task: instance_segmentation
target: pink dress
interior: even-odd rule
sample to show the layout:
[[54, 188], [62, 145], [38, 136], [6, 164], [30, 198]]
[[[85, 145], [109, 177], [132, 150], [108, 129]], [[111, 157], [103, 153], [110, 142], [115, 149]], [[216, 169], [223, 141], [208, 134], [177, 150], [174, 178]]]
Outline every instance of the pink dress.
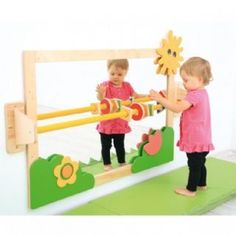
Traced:
[[[112, 134], [123, 134], [127, 133], [131, 131], [131, 129], [128, 124], [128, 122], [122, 119], [118, 118], [112, 120], [102, 121], [97, 125], [97, 129], [99, 133]], [[123, 82], [121, 87], [114, 87], [112, 83], [110, 81], [106, 81], [101, 84], [107, 86], [105, 98], [117, 98], [123, 100], [127, 100], [133, 95], [134, 91], [134, 90], [131, 85], [127, 82]]]
[[178, 142], [177, 141], [177, 146], [179, 146], [180, 150], [190, 153], [195, 152], [207, 152], [214, 149], [212, 142], [211, 131], [211, 122], [210, 107], [208, 95], [207, 91], [204, 89], [200, 89], [198, 90], [190, 91], [184, 99], [193, 105], [191, 107], [183, 112], [180, 119], [180, 138]]

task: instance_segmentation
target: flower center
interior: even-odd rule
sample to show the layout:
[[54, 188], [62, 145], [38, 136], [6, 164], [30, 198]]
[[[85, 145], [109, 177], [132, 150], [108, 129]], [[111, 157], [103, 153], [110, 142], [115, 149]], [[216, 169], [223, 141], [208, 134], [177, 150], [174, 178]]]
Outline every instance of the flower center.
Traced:
[[66, 164], [66, 166], [65, 164], [61, 170], [61, 175], [63, 179], [67, 179], [71, 177], [73, 173], [73, 166], [70, 164]]

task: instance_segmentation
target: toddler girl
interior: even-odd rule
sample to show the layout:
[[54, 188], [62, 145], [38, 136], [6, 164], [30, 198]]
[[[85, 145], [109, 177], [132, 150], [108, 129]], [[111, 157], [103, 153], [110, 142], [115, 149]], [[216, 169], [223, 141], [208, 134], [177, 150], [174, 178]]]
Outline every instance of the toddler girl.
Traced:
[[[125, 165], [125, 148], [124, 144], [125, 134], [131, 131], [131, 129], [129, 126], [128, 121], [118, 118], [116, 119], [102, 121], [98, 124], [97, 129], [100, 134], [100, 137], [102, 149], [101, 152], [103, 160], [104, 166], [104, 170], [107, 171], [112, 170], [110, 154], [110, 150], [112, 146], [112, 140], [113, 140], [118, 160], [120, 166]], [[96, 90], [98, 99], [101, 100], [105, 98], [109, 98], [110, 99], [115, 98], [123, 100], [127, 100], [131, 97], [137, 98], [138, 97], [142, 97], [145, 95], [138, 94], [136, 93], [130, 83], [124, 81], [125, 77], [127, 74], [129, 65], [127, 59], [120, 59], [116, 60], [108, 60], [107, 65], [109, 80], [104, 82], [97, 86]]]
[[180, 74], [182, 78], [184, 86], [187, 91], [186, 97], [182, 100], [176, 103], [172, 103], [162, 96], [157, 92], [153, 90], [150, 91], [150, 97], [159, 102], [165, 107], [174, 112], [182, 112], [180, 120], [180, 138], [177, 144], [181, 150], [187, 153], [189, 171], [188, 182], [186, 188], [179, 188], [175, 190], [176, 193], [187, 196], [195, 196], [197, 189], [205, 190], [207, 187], [206, 177], [207, 179], [207, 170], [205, 165], [206, 157], [210, 151], [214, 149], [212, 142], [211, 131], [211, 119], [209, 99], [207, 91], [204, 87], [210, 83], [212, 77], [210, 63], [206, 60], [199, 57], [192, 57], [183, 64], [180, 69]]

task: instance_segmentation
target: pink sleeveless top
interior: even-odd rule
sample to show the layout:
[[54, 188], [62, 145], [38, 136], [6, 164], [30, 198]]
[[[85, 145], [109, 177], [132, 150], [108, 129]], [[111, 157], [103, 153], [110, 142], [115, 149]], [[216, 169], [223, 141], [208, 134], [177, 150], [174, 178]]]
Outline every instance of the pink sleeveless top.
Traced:
[[[127, 133], [131, 131], [131, 129], [128, 124], [128, 122], [122, 119], [118, 118], [113, 120], [101, 121], [97, 126], [97, 128], [98, 132], [108, 134], [123, 134]], [[117, 98], [123, 100], [127, 100], [133, 95], [134, 91], [134, 90], [131, 85], [127, 82], [123, 82], [121, 87], [114, 87], [112, 83], [109, 81], [107, 81], [102, 83], [102, 85], [105, 85], [107, 89], [106, 88], [106, 93], [105, 98]]]
[[179, 146], [180, 150], [190, 153], [195, 152], [205, 152], [215, 149], [212, 143], [211, 130], [211, 118], [209, 100], [207, 91], [204, 89], [199, 89], [201, 90], [196, 90], [188, 92], [187, 97], [183, 98], [193, 105], [191, 107], [183, 112], [180, 119], [180, 138], [178, 142], [177, 141], [177, 146]]

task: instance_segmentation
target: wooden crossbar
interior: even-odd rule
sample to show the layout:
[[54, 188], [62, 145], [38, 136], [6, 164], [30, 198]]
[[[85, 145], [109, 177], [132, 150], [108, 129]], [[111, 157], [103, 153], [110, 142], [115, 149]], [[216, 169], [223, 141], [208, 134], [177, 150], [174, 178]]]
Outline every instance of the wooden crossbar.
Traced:
[[35, 55], [35, 59], [36, 63], [58, 62], [73, 61], [97, 60], [117, 59], [126, 58], [155, 58], [156, 54], [156, 49], [120, 49], [118, 50], [71, 50], [65, 51], [67, 50], [59, 51], [30, 51], [30, 53], [34, 53]]

